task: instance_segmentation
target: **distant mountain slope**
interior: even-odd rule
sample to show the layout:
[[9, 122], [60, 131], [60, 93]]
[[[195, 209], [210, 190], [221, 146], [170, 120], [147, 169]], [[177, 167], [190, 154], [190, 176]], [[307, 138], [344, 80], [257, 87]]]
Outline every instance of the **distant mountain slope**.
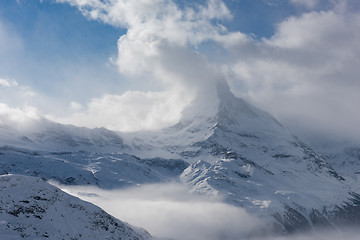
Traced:
[[78, 185], [93, 185], [107, 189], [133, 186], [137, 184], [155, 183], [172, 181], [177, 178], [188, 165], [186, 162], [179, 160], [172, 160], [156, 158], [154, 159], [141, 159], [131, 155], [118, 153], [102, 153], [79, 151], [81, 152], [57, 152], [35, 151], [6, 146], [0, 148], [0, 174], [7, 174], [7, 173], [28, 175], [37, 177], [48, 180], [54, 180], [63, 184]]
[[99, 208], [89, 203], [69, 195], [63, 192], [59, 189], [37, 178], [18, 175], [4, 175], [0, 177], [0, 239], [8, 240], [23, 239], [63, 239], [67, 240], [82, 239], [116, 240], [120, 239], [125, 240], [144, 240], [151, 239], [150, 234], [142, 229], [131, 226], [114, 218]]
[[118, 133], [102, 128], [91, 129], [69, 125], [64, 125], [52, 122], [43, 118], [35, 120], [30, 120], [25, 124], [1, 124], [0, 120], [0, 145], [15, 146], [28, 149], [47, 151], [80, 151], [103, 152], [118, 152], [126, 147], [123, 142], [123, 140]]
[[337, 143], [337, 146], [322, 147], [316, 148], [320, 153], [325, 156], [329, 163], [342, 175], [347, 179], [350, 184], [353, 191], [360, 192], [360, 146], [352, 143], [348, 143], [344, 144], [341, 143]]

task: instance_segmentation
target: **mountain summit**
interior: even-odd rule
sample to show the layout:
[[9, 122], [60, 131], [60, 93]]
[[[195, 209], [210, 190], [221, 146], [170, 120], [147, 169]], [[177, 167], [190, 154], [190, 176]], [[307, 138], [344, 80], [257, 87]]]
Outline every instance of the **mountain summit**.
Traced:
[[235, 97], [231, 91], [226, 81], [218, 81], [214, 87], [208, 87], [206, 92], [201, 94], [187, 107], [183, 110], [182, 117], [180, 120], [179, 125], [186, 125], [186, 123], [191, 123], [202, 126], [210, 124], [216, 124], [227, 129], [246, 132], [247, 131], [251, 132], [270, 131], [283, 131], [282, 127], [271, 115], [247, 103], [247, 102], [240, 98]]

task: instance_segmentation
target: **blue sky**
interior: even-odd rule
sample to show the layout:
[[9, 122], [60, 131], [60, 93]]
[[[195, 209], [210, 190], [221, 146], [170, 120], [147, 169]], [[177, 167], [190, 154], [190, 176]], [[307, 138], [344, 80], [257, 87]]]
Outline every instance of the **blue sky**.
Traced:
[[[116, 39], [125, 31], [102, 23], [98, 21], [89, 21], [76, 9], [66, 4], [57, 4], [53, 1], [45, 1], [32, 0], [28, 1], [0, 1], [0, 17], [3, 27], [17, 38], [20, 43], [9, 63], [6, 55], [7, 64], [1, 68], [1, 76], [15, 79], [21, 84], [30, 86], [35, 90], [43, 94], [57, 97], [61, 100], [72, 97], [85, 102], [89, 96], [103, 93], [96, 88], [87, 87], [89, 94], [80, 95], [67, 87], [69, 83], [78, 88], [86, 85], [85, 80], [95, 84], [100, 78], [112, 85], [120, 77], [114, 68], [105, 66], [109, 58], [116, 53]], [[114, 87], [108, 87], [104, 84], [102, 88], [109, 90]]]
[[359, 47], [359, 1], [353, 0], [342, 1], [308, 0], [201, 0], [195, 1], [175, 0], [104, 1], [76, 0], [15, 0], [0, 2], [0, 101], [3, 115], [9, 112], [22, 112], [26, 115], [29, 111], [56, 121], [90, 127], [105, 127], [116, 130], [127, 131], [159, 128], [173, 124], [179, 119], [181, 110], [195, 96], [195, 90], [210, 78], [208, 67], [212, 66], [211, 74], [224, 77], [230, 84], [233, 92], [271, 113], [291, 127], [302, 123], [304, 128], [326, 133], [335, 128], [350, 134], [360, 119], [360, 114], [351, 107], [359, 100], [357, 92], [360, 88], [357, 64], [360, 58]]
[[[54, 95], [60, 99], [71, 97], [75, 98], [79, 101], [86, 101], [89, 97], [102, 94], [98, 86], [88, 88], [89, 93], [81, 96], [70, 93], [63, 83], [71, 81], [76, 86], [75, 81], [79, 83], [77, 87], [84, 86], [84, 78], [94, 84], [100, 79], [107, 82], [101, 87], [102, 91], [124, 91], [129, 88], [137, 88], [128, 82], [124, 81], [111, 64], [107, 64], [109, 58], [115, 56], [117, 51], [116, 42], [119, 37], [126, 32], [126, 29], [109, 25], [97, 20], [89, 20], [83, 16], [79, 10], [67, 4], [60, 4], [52, 0], [41, 1], [37, 0], [0, 1], [0, 19], [4, 27], [21, 40], [21, 49], [17, 52], [18, 56], [11, 61], [11, 67], [5, 66], [1, 68], [1, 76], [13, 78], [21, 84], [29, 85], [36, 90], [46, 94]], [[274, 33], [275, 23], [296, 12], [296, 8], [285, 1], [281, 4], [271, 5], [264, 1], [245, 0], [241, 1], [230, 0], [226, 2], [231, 10], [234, 18], [230, 20], [220, 21], [230, 30], [239, 31], [250, 34], [257, 38], [269, 37]], [[183, 0], [178, 2], [180, 7], [194, 4]], [[89, 71], [96, 68], [91, 74], [87, 73], [79, 74], [78, 70]], [[202, 4], [206, 1], [198, 1]]]
[[[21, 40], [21, 49], [18, 57], [13, 59], [11, 68], [7, 67], [1, 68], [1, 76], [13, 78], [22, 84], [29, 85], [36, 90], [46, 94], [54, 95], [60, 98], [67, 97], [73, 97], [80, 101], [86, 101], [89, 97], [101, 94], [98, 87], [88, 88], [89, 93], [84, 96], [69, 93], [69, 89], [63, 89], [64, 82], [72, 82], [79, 81], [78, 87], [84, 86], [84, 82], [81, 78], [86, 79], [96, 85], [99, 78], [107, 82], [101, 87], [102, 91], [124, 91], [129, 88], [137, 88], [124, 80], [108, 62], [108, 59], [115, 56], [117, 51], [116, 42], [119, 36], [127, 32], [125, 28], [115, 27], [96, 20], [90, 20], [84, 17], [78, 9], [66, 4], [60, 4], [53, 0], [42, 1], [38, 0], [0, 1], [0, 19], [5, 28]], [[229, 30], [253, 34], [254, 38], [270, 37], [274, 34], [276, 23], [293, 14], [302, 12], [286, 0], [278, 1], [229, 0], [225, 1], [233, 15], [233, 19], [221, 21]], [[178, 0], [179, 7], [194, 5], [194, 1]], [[90, 71], [93, 67], [97, 70], [79, 76], [78, 69]], [[205, 4], [205, 0], [197, 2]], [[271, 2], [280, 2], [275, 4]], [[57, 68], [60, 64], [61, 68]]]

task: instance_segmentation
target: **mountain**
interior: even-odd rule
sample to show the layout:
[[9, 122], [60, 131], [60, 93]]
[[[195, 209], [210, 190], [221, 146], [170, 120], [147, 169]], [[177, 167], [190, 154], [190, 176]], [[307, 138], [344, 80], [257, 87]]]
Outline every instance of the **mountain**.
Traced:
[[200, 95], [183, 112], [181, 120], [174, 126], [163, 130], [155, 135], [145, 134], [141, 137], [132, 138], [127, 144], [136, 150], [134, 154], [140, 156], [145, 153], [183, 159], [191, 164], [180, 176], [181, 181], [191, 187], [192, 191], [210, 195], [222, 195], [226, 201], [236, 206], [243, 207], [248, 211], [262, 218], [267, 218], [279, 231], [292, 232], [300, 230], [327, 227], [332, 227], [346, 221], [359, 221], [360, 214], [356, 216], [349, 214], [349, 209], [345, 206], [353, 206], [358, 212], [360, 196], [355, 193], [348, 181], [331, 166], [325, 158], [315, 152], [308, 146], [290, 133], [269, 114], [249, 104], [242, 99], [236, 98], [231, 92], [226, 82], [220, 80], [215, 87], [206, 89], [206, 95]]
[[359, 186], [360, 178], [360, 148], [359, 144], [354, 143], [350, 142], [341, 142], [335, 141], [337, 142], [328, 143], [321, 145], [316, 144], [314, 145], [317, 152], [319, 152], [326, 157], [327, 161], [343, 176], [347, 179], [349, 184], [350, 184], [352, 189], [357, 192], [360, 192], [360, 184]]
[[267, 221], [273, 230], [289, 233], [304, 230], [327, 228], [340, 228], [344, 225], [353, 224], [360, 225], [360, 197], [357, 176], [359, 167], [356, 149], [351, 151], [351, 158], [339, 154], [332, 157], [328, 154], [324, 157], [293, 135], [269, 114], [234, 96], [225, 81], [218, 81], [217, 84], [210, 84], [202, 89], [190, 105], [183, 110], [181, 119], [176, 125], [159, 131], [128, 133], [118, 133], [103, 129], [90, 129], [58, 124], [42, 119], [25, 128], [19, 128], [8, 124], [0, 126], [0, 162], [0, 174], [14, 173], [34, 176], [67, 184], [79, 185], [88, 184], [110, 189], [149, 183], [166, 182], [177, 180], [190, 187], [191, 191], [211, 196], [221, 196], [227, 203], [244, 208], [250, 213]]
[[59, 189], [38, 178], [19, 175], [1, 175], [0, 180], [0, 239], [62, 239], [66, 240], [75, 239], [102, 239], [145, 240], [152, 239], [149, 233], [143, 229], [137, 228], [116, 219], [97, 207], [65, 193]]
[[117, 152], [126, 147], [123, 142], [123, 140], [118, 133], [102, 128], [91, 129], [69, 125], [64, 125], [52, 122], [44, 118], [33, 120], [29, 120], [25, 125], [19, 124], [0, 123], [0, 145], [16, 146], [22, 148], [34, 150], [51, 151], [80, 151], [103, 152]]
[[94, 185], [105, 189], [109, 189], [132, 186], [140, 184], [168, 182], [175, 180], [189, 164], [181, 160], [165, 159], [156, 158], [148, 159], [145, 158], [141, 159], [135, 156], [121, 153], [103, 153], [82, 151], [68, 152], [58, 152], [36, 151], [14, 147], [5, 146], [0, 148], [0, 174], [9, 174], [7, 173], [35, 176], [43, 179], [56, 181], [62, 184], [75, 185]]

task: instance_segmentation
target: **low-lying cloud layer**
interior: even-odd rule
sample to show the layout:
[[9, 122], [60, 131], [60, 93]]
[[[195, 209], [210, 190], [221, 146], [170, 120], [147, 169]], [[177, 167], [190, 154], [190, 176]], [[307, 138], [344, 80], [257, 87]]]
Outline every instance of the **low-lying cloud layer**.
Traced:
[[87, 187], [61, 186], [61, 188], [69, 193], [79, 197], [84, 200], [89, 201], [99, 206], [112, 215], [121, 220], [128, 222], [133, 225], [147, 229], [153, 236], [160, 237], [166, 237], [178, 240], [294, 240], [354, 240], [358, 238], [359, 234], [357, 230], [345, 232], [336, 232], [306, 233], [288, 236], [272, 236], [267, 232], [265, 223], [261, 220], [248, 214], [244, 209], [235, 207], [224, 203], [219, 199], [212, 199], [208, 197], [189, 193], [187, 188], [177, 183], [172, 183], [168, 184], [163, 184], [145, 185], [123, 190], [103, 190], [93, 187]]
[[158, 184], [156, 185], [146, 185], [125, 190], [113, 190], [111, 191], [85, 187], [62, 187], [68, 192], [93, 203], [99, 206], [114, 216], [133, 225], [142, 227], [150, 231], [152, 235], [159, 237], [169, 237], [178, 240], [198, 240], [241, 239], [247, 237], [262, 225], [261, 221], [247, 214], [243, 209], [234, 207], [223, 203], [218, 199], [207, 199], [206, 197], [189, 194], [186, 188], [178, 184]]

